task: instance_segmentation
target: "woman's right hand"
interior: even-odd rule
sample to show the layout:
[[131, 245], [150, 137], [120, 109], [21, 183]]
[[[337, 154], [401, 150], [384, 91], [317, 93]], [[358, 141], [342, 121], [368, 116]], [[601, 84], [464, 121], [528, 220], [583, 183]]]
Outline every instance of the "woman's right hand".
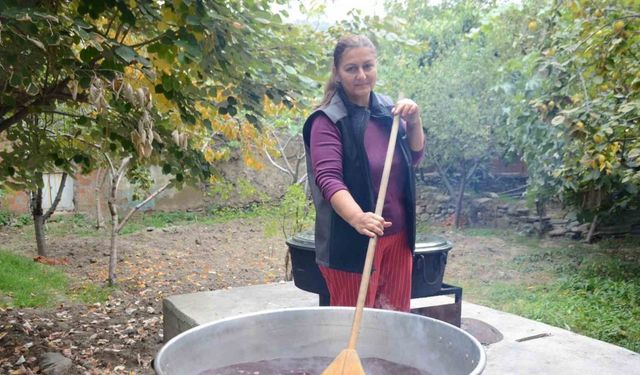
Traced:
[[338, 190], [331, 198], [331, 205], [341, 218], [351, 225], [358, 233], [372, 238], [376, 236], [382, 236], [384, 233], [384, 229], [389, 227], [393, 224], [384, 220], [384, 218], [372, 212], [363, 212], [361, 208], [355, 201], [348, 190]]
[[363, 212], [351, 219], [350, 225], [355, 228], [357, 232], [368, 237], [372, 238], [376, 236], [382, 236], [384, 233], [384, 229], [390, 227], [392, 223], [384, 220], [384, 218], [371, 212]]

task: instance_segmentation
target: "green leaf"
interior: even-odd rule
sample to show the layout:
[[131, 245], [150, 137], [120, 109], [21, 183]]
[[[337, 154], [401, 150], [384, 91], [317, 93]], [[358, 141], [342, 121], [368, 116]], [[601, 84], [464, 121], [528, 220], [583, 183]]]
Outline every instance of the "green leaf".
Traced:
[[623, 113], [627, 113], [632, 111], [635, 109], [640, 107], [639, 102], [634, 102], [636, 101], [632, 102], [628, 102], [621, 106], [620, 107], [618, 111], [618, 112]]
[[245, 116], [246, 118], [251, 124], [256, 125], [258, 124], [258, 120], [257, 117], [251, 114], [246, 114]]
[[627, 156], [628, 160], [633, 163], [632, 167], [637, 167], [640, 163], [640, 148], [635, 148], [631, 150], [630, 150]]
[[114, 52], [125, 61], [125, 62], [130, 63], [136, 59], [138, 55], [137, 54], [131, 47], [121, 45], [121, 46], [117, 47]]
[[85, 116], [80, 116], [76, 121], [77, 124], [81, 126], [84, 126], [89, 124], [90, 123], [90, 119], [89, 118]]
[[128, 24], [131, 26], [135, 26], [136, 20], [136, 18], [127, 5], [125, 1], [118, 1], [116, 4], [117, 8], [119, 9], [121, 13], [120, 18], [123, 22]]
[[201, 17], [196, 16], [192, 15], [190, 15], [185, 18], [185, 23], [186, 21], [187, 25], [194, 26], [200, 26], [201, 24]]
[[83, 62], [88, 63], [92, 62], [100, 53], [95, 47], [90, 46], [84, 49], [80, 52], [80, 57]]
[[554, 126], [556, 126], [560, 125], [564, 123], [566, 119], [564, 116], [560, 115], [558, 115], [553, 118], [551, 122]]
[[9, 83], [12, 87], [17, 88], [21, 87], [22, 81], [22, 76], [16, 72], [11, 77], [9, 81]]
[[271, 24], [271, 22], [270, 20], [258, 17], [257, 17], [253, 20], [256, 22], [261, 23], [266, 25]]

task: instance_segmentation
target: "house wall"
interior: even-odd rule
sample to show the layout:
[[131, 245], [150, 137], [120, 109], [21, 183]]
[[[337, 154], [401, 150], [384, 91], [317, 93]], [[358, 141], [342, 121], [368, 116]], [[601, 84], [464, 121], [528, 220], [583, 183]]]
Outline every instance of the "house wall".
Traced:
[[[289, 182], [287, 177], [266, 161], [262, 170], [252, 170], [243, 165], [242, 160], [232, 160], [220, 166], [222, 173], [231, 185], [226, 189], [230, 191], [225, 195], [208, 194], [207, 187], [184, 186], [181, 190], [171, 189], [166, 190], [153, 200], [146, 204], [143, 210], [151, 209], [163, 211], [186, 210], [196, 210], [211, 206], [214, 203], [224, 206], [243, 205], [256, 200], [255, 196], [249, 196], [241, 194], [242, 187], [234, 185], [241, 179], [252, 185], [256, 192], [271, 198], [277, 198], [283, 195]], [[82, 213], [92, 217], [96, 216], [96, 198], [97, 192], [95, 186], [99, 172], [95, 171], [90, 174], [74, 176], [74, 208], [73, 212]], [[0, 202], [0, 209], [7, 210], [16, 214], [24, 214], [29, 212], [29, 204], [28, 197], [25, 192], [5, 191], [5, 196]], [[132, 199], [134, 187], [124, 178], [121, 182], [117, 198], [120, 214], [124, 214], [124, 210], [135, 206], [139, 202]], [[168, 176], [163, 175], [160, 167], [152, 167], [151, 172], [152, 177], [155, 181], [152, 191], [164, 185], [169, 180]], [[109, 181], [105, 181], [100, 192], [102, 216], [108, 219], [109, 215], [107, 203]]]

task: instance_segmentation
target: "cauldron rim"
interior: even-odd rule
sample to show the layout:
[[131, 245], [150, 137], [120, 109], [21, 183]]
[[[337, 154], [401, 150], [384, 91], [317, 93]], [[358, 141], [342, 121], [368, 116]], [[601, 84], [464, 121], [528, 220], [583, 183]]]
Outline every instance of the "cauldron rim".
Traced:
[[[214, 325], [221, 324], [225, 322], [244, 319], [251, 319], [252, 317], [270, 315], [289, 312], [322, 310], [343, 311], [354, 312], [354, 307], [297, 307], [293, 308], [268, 309], [256, 312], [241, 314], [205, 323], [187, 330], [177, 335], [164, 344], [155, 356], [153, 362], [152, 360], [154, 372], [158, 373], [156, 367], [163, 354], [171, 350], [170, 346], [175, 342], [188, 335], [192, 335], [196, 332], [205, 330]], [[370, 308], [364, 308], [363, 316], [369, 311], [379, 314], [402, 315], [415, 319], [424, 319], [429, 320], [437, 324], [441, 324], [447, 326], [468, 338], [479, 350], [479, 356], [477, 365], [469, 375], [478, 375], [482, 373], [486, 366], [486, 353], [484, 348], [478, 340], [470, 334], [460, 328], [446, 322], [422, 315], [396, 311]]]

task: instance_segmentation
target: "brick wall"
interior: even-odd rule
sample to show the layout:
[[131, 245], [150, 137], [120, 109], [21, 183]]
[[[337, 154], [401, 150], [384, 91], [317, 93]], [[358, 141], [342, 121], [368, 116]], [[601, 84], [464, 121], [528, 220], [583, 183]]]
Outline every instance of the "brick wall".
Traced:
[[[95, 171], [87, 175], [75, 175], [74, 200], [75, 212], [80, 212], [92, 215], [95, 215], [96, 205], [96, 191], [94, 185], [99, 172]], [[103, 215], [108, 210], [105, 197], [106, 197], [106, 186], [109, 184], [106, 182], [103, 187], [103, 191], [101, 193]]]
[[6, 191], [4, 199], [0, 203], [0, 208], [18, 214], [23, 214], [29, 212], [29, 206], [28, 195], [24, 192], [20, 192]]

